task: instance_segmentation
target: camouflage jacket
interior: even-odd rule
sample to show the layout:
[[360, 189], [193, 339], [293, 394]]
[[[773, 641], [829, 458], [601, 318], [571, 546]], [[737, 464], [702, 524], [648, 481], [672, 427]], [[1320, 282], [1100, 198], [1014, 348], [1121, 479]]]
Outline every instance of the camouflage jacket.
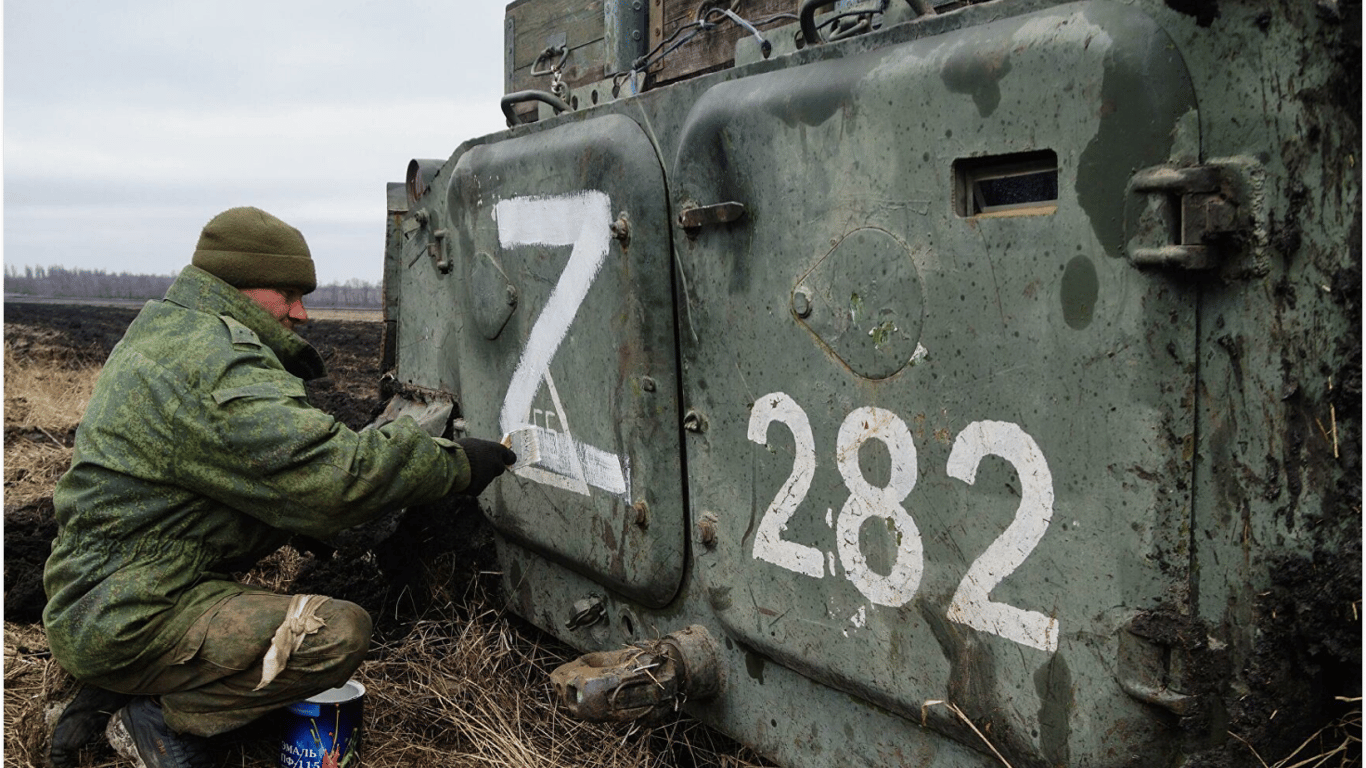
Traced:
[[471, 472], [462, 451], [452, 442], [431, 437], [406, 416], [380, 429], [356, 433], [307, 402], [303, 380], [323, 375], [322, 359], [309, 344], [235, 289], [206, 272], [189, 265], [169, 289], [164, 300], [148, 302], [108, 358], [76, 434], [72, 468], [59, 480], [54, 495], [58, 532], [43, 576], [48, 602], [43, 615], [51, 650], [63, 667], [80, 680], [136, 667], [169, 652], [195, 619], [225, 597], [248, 590], [228, 577], [279, 547], [291, 532], [324, 538], [395, 508], [432, 501], [468, 485]]

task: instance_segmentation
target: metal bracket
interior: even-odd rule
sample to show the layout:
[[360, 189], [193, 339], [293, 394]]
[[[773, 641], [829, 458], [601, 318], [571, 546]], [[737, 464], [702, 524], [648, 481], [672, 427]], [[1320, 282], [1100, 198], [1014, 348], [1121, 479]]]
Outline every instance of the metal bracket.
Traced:
[[738, 220], [745, 215], [746, 210], [743, 204], [731, 201], [704, 206], [690, 205], [684, 205], [679, 213], [678, 220], [680, 226], [686, 230], [695, 230], [704, 226], [733, 222]]
[[1202, 270], [1217, 266], [1222, 255], [1220, 244], [1246, 233], [1247, 217], [1242, 213], [1230, 171], [1221, 165], [1207, 164], [1187, 167], [1159, 166], [1142, 170], [1132, 176], [1127, 186], [1125, 218], [1126, 253], [1132, 263], [1140, 267], [1177, 267], [1190, 270]]
[[434, 259], [438, 270], [442, 274], [449, 274], [453, 265], [447, 251], [448, 229], [431, 229], [431, 215], [426, 208], [415, 210], [411, 217], [404, 220], [401, 228], [405, 236], [411, 238], [419, 231], [428, 232], [427, 236], [420, 241], [414, 243], [415, 248], [404, 252], [414, 254], [407, 266], [411, 268], [424, 253]]
[[1164, 709], [1179, 716], [1189, 716], [1198, 712], [1202, 704], [1201, 696], [1180, 690], [1187, 658], [1193, 649], [1175, 646], [1163, 633], [1182, 636], [1180, 629], [1189, 629], [1174, 619], [1156, 612], [1132, 621], [1118, 631], [1118, 662], [1116, 666], [1116, 679], [1122, 691], [1138, 701]]
[[432, 232], [433, 241], [428, 244], [428, 254], [436, 260], [436, 266], [441, 274], [449, 274], [453, 265], [446, 251], [446, 242], [449, 232], [445, 229], [439, 229]]
[[615, 73], [628, 71], [634, 61], [646, 51], [649, 22], [649, 11], [644, 0], [605, 0], [603, 4], [604, 24], [603, 30], [604, 76], [609, 76]]
[[[821, 38], [818, 26], [815, 21], [816, 11], [826, 6], [835, 4], [838, 0], [804, 0], [799, 7], [799, 23], [806, 45], [818, 45], [862, 34], [873, 29], [872, 16], [883, 14], [888, 8], [888, 0], [878, 0], [874, 3], [844, 11], [833, 19], [834, 27], [829, 38]], [[923, 7], [932, 8], [926, 1], [923, 6], [915, 5], [918, 11]]]

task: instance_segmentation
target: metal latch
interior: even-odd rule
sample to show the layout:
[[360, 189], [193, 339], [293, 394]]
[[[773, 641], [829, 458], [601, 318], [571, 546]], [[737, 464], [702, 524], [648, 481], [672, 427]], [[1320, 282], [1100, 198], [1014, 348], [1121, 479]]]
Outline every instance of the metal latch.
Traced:
[[415, 248], [409, 249], [405, 245], [405, 250], [411, 250], [416, 253], [408, 263], [408, 267], [412, 267], [423, 253], [434, 259], [440, 273], [447, 274], [451, 271], [453, 265], [446, 251], [447, 241], [450, 232], [445, 229], [430, 229], [430, 213], [425, 209], [419, 209], [413, 213], [412, 217], [403, 221], [402, 230], [405, 236], [412, 238], [420, 230], [427, 234], [420, 244], [414, 240]]
[[717, 645], [703, 626], [694, 625], [670, 634], [659, 640], [641, 643], [620, 650], [586, 654], [555, 669], [551, 674], [551, 681], [562, 708], [576, 718], [598, 722], [623, 722], [641, 719], [649, 721], [668, 714], [688, 699], [704, 700], [716, 696], [722, 687]]
[[685, 204], [680, 211], [678, 218], [680, 226], [687, 230], [692, 231], [704, 226], [734, 222], [743, 217], [746, 210], [743, 204], [731, 201], [703, 206], [692, 204]]
[[1129, 180], [1126, 197], [1125, 226], [1126, 253], [1132, 263], [1140, 267], [1176, 267], [1195, 270], [1216, 267], [1222, 254], [1220, 249], [1246, 228], [1246, 216], [1242, 215], [1232, 174], [1228, 168], [1216, 163], [1186, 167], [1158, 166], [1138, 171]]

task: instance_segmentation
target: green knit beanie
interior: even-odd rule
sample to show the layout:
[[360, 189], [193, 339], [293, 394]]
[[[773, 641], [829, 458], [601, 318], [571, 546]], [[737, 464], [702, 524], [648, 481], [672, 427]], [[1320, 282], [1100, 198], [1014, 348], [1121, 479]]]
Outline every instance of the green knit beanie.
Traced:
[[218, 214], [203, 228], [191, 263], [237, 288], [296, 288], [307, 294], [316, 288], [314, 265], [305, 239], [299, 231], [273, 215], [254, 207], [236, 207]]

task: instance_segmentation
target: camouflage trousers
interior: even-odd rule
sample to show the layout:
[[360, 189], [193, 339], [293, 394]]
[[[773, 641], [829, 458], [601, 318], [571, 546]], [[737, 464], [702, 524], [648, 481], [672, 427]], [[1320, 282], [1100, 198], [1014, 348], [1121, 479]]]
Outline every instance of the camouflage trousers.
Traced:
[[226, 598], [197, 619], [174, 649], [147, 666], [85, 681], [116, 692], [159, 696], [167, 725], [176, 731], [202, 736], [217, 735], [246, 724], [275, 709], [345, 683], [359, 666], [368, 650], [372, 626], [368, 613], [353, 603], [328, 598], [315, 611], [323, 626], [303, 636], [301, 645], [290, 654], [284, 668], [264, 688], [254, 690], [262, 680], [263, 662], [277, 630], [285, 620], [292, 596], [249, 591]]

